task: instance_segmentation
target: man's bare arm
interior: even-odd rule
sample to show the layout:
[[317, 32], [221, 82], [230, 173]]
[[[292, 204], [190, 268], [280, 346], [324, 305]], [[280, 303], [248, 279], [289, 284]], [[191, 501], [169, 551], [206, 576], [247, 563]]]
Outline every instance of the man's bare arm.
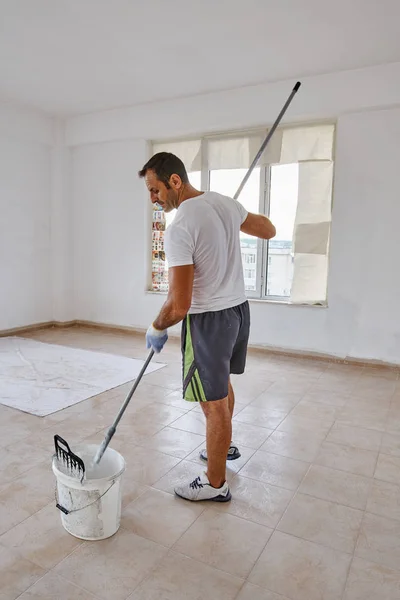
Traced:
[[241, 231], [246, 234], [252, 236], [263, 239], [269, 239], [273, 238], [276, 234], [276, 230], [274, 226], [270, 220], [266, 216], [252, 213], [248, 213], [248, 215], [246, 219], [243, 223], [241, 227]]
[[167, 299], [153, 325], [158, 330], [164, 330], [178, 323], [184, 319], [190, 308], [192, 299], [192, 295], [194, 274], [194, 264], [175, 267], [171, 267], [168, 272], [169, 274], [169, 289]]

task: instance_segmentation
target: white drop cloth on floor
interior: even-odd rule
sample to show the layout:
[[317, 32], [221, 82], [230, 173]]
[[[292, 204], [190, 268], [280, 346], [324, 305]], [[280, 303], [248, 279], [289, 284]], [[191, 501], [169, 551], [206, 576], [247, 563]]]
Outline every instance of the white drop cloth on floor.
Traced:
[[[0, 403], [13, 408], [39, 416], [46, 416], [113, 388], [136, 379], [145, 361], [120, 356], [46, 343], [19, 337], [0, 338]], [[145, 373], [149, 373], [164, 367], [162, 363], [151, 362]]]

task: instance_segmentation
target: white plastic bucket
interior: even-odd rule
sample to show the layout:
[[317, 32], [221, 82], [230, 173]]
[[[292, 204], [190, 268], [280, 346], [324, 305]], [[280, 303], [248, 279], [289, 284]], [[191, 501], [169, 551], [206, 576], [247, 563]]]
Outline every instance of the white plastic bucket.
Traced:
[[105, 539], [115, 534], [119, 530], [121, 513], [121, 485], [122, 475], [125, 469], [125, 460], [118, 452], [110, 448], [107, 449], [102, 458], [99, 465], [93, 465], [93, 460], [99, 445], [86, 445], [73, 451], [83, 459], [86, 468], [85, 477], [81, 483], [79, 476], [73, 476], [63, 463], [58, 460], [56, 456], [53, 457], [52, 468], [57, 480], [57, 506], [60, 510], [62, 524], [66, 531], [78, 538], [91, 541]]

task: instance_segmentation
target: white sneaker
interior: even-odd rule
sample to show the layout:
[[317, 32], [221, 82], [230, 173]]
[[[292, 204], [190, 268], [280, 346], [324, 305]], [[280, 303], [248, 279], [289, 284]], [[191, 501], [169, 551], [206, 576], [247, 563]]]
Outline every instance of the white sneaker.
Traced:
[[195, 479], [190, 483], [175, 488], [175, 494], [184, 499], [191, 501], [203, 501], [207, 500], [217, 502], [227, 502], [231, 500], [231, 494], [227, 482], [220, 488], [213, 488], [211, 485], [205, 472], [203, 474]]

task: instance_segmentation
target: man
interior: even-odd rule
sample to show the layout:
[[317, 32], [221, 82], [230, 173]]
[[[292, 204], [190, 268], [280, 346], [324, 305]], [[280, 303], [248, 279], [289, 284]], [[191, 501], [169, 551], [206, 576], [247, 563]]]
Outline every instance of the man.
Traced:
[[153, 156], [138, 174], [145, 180], [153, 204], [157, 203], [166, 212], [177, 209], [176, 217], [165, 233], [165, 251], [169, 269], [169, 293], [160, 313], [148, 330], [146, 336], [147, 347], [159, 353], [168, 339], [168, 328], [182, 321], [183, 393], [186, 400], [200, 402], [206, 418], [206, 449], [200, 455], [207, 463], [207, 470], [193, 481], [174, 489], [177, 495], [191, 501], [210, 500], [220, 502], [230, 501], [231, 495], [226, 479], [226, 460], [239, 458], [240, 454], [237, 448], [231, 445], [232, 421], [234, 406], [234, 394], [230, 381], [230, 374], [243, 374], [245, 367], [250, 323], [249, 306], [245, 293], [239, 232], [265, 239], [275, 237], [275, 228], [266, 216], [248, 213], [238, 201], [214, 192], [200, 192], [190, 184], [186, 170], [181, 160], [171, 153], [162, 152]]

